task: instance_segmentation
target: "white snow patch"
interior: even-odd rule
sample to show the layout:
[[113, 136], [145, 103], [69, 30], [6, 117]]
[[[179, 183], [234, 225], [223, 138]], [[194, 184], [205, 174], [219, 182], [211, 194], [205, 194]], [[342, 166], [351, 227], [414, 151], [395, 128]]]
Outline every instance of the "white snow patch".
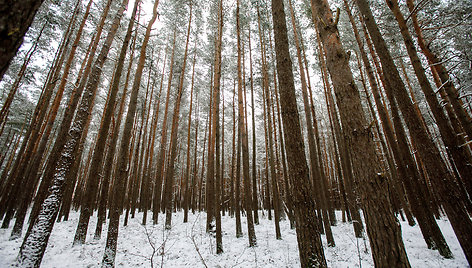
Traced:
[[[295, 230], [290, 230], [288, 221], [281, 221], [282, 240], [276, 240], [274, 223], [260, 214], [260, 225], [255, 226], [258, 247], [248, 248], [246, 217], [241, 217], [244, 236], [240, 238], [235, 238], [235, 219], [228, 216], [222, 217], [223, 240], [224, 253], [217, 256], [215, 238], [205, 233], [206, 213], [189, 214], [189, 223], [183, 223], [183, 212], [174, 213], [172, 230], [168, 232], [164, 230], [165, 215], [159, 214], [159, 224], [152, 226], [152, 216], [145, 227], [141, 225], [142, 213], [137, 213], [135, 218], [129, 220], [129, 226], [122, 227], [123, 217], [121, 217], [116, 259], [115, 263], [116, 267], [151, 267], [150, 260], [153, 253], [152, 243], [156, 250], [153, 259], [154, 266], [171, 267], [204, 267], [201, 257], [208, 267], [300, 267]], [[107, 226], [104, 226], [101, 240], [93, 240], [96, 221], [96, 217], [91, 217], [86, 242], [83, 246], [71, 246], [77, 225], [79, 212], [71, 212], [70, 221], [55, 223], [41, 267], [99, 267], [105, 248]], [[418, 225], [411, 227], [405, 222], [401, 222], [403, 238], [412, 267], [468, 267], [468, 264], [451, 227], [447, 219], [440, 219], [438, 223], [454, 255], [454, 259], [444, 259], [435, 251], [427, 249]], [[368, 240], [356, 239], [351, 224], [341, 222], [336, 226], [332, 226], [336, 247], [327, 248], [326, 237], [322, 236], [328, 267], [359, 267], [360, 261], [363, 267], [374, 267]], [[10, 267], [17, 256], [22, 239], [9, 241], [11, 229], [0, 229], [0, 267]], [[339, 220], [341, 212], [336, 212]]]

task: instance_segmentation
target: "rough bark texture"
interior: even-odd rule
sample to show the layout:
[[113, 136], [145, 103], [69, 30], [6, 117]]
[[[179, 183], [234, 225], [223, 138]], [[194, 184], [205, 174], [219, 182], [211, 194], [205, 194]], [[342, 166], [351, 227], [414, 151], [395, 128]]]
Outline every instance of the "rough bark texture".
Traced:
[[328, 68], [334, 88], [347, 145], [354, 153], [352, 154], [353, 170], [359, 186], [359, 192], [361, 199], [361, 204], [366, 222], [366, 228], [372, 248], [373, 259], [376, 267], [410, 267], [402, 239], [399, 222], [394, 215], [387, 194], [387, 181], [380, 171], [371, 129], [363, 113], [360, 97], [349, 66], [349, 58], [341, 44], [337, 27], [337, 19], [334, 18], [326, 0], [311, 0], [313, 20], [319, 31], [326, 55]]
[[73, 153], [77, 147], [85, 123], [91, 111], [94, 98], [99, 85], [99, 79], [102, 72], [102, 68], [110, 49], [111, 44], [118, 29], [124, 11], [128, 3], [128, 0], [124, 0], [117, 12], [102, 48], [91, 72], [79, 109], [64, 146], [61, 151], [60, 157], [56, 164], [51, 186], [48, 194], [43, 203], [36, 219], [33, 225], [30, 233], [26, 236], [17, 260], [17, 265], [28, 267], [32, 266], [36, 267], [40, 265], [54, 222], [56, 218], [63, 195], [66, 173], [69, 171], [75, 157]]
[[300, 257], [300, 262], [302, 267], [327, 267], [320, 236], [315, 218], [315, 205], [310, 193], [309, 174], [307, 163], [302, 159], [306, 159], [304, 146], [299, 119], [296, 101], [294, 80], [293, 76], [291, 59], [289, 53], [286, 21], [285, 17], [283, 1], [279, 0], [272, 0], [272, 16], [274, 27], [275, 46], [280, 99], [286, 149], [289, 175], [293, 188], [293, 202], [296, 222], [297, 226], [296, 231]]
[[135, 2], [125, 38], [123, 42], [117, 63], [113, 81], [110, 89], [109, 98], [105, 108], [103, 119], [97, 136], [97, 141], [93, 150], [93, 154], [91, 162], [91, 167], [86, 184], [84, 199], [81, 205], [81, 211], [79, 221], [74, 239], [74, 244], [84, 244], [87, 232], [89, 220], [93, 210], [98, 189], [101, 168], [103, 163], [105, 147], [108, 134], [119, 88], [121, 75], [123, 68], [127, 50], [130, 42], [132, 30], [134, 26], [134, 22], [140, 0]]
[[442, 159], [438, 149], [422, 126], [420, 118], [414, 109], [404, 84], [401, 79], [398, 71], [389, 52], [385, 41], [382, 37], [368, 4], [366, 0], [355, 0], [362, 15], [376, 50], [381, 61], [387, 85], [387, 91], [390, 89], [398, 104], [409, 130], [410, 134], [429, 177], [433, 185], [441, 197], [442, 204], [454, 230], [469, 263], [472, 263], [472, 239], [469, 237], [472, 232], [472, 222], [466, 211], [460, 198], [457, 188], [450, 172]]
[[29, 28], [33, 20], [38, 9], [45, 0], [27, 0], [23, 1], [11, 0], [1, 0], [0, 3], [0, 82], [2, 79], [4, 74], [8, 68], [11, 61], [16, 54], [23, 41], [23, 38], [26, 32]]

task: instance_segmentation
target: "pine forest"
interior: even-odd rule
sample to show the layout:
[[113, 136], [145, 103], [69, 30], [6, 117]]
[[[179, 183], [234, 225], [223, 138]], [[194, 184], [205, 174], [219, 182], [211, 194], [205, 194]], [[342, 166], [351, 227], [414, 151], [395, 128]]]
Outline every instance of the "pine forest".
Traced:
[[395, 268], [424, 267], [472, 267], [472, 0], [0, 0], [0, 267], [360, 267]]

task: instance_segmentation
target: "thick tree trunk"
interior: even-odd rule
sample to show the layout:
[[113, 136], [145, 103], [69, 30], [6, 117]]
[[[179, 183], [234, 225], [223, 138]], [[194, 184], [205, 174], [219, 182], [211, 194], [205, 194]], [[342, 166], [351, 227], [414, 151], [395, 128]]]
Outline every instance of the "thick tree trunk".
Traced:
[[307, 164], [303, 159], [306, 159], [303, 139], [300, 126], [295, 94], [295, 88], [291, 61], [289, 51], [286, 22], [283, 1], [279, 0], [272, 0], [272, 17], [274, 25], [275, 49], [276, 53], [277, 71], [280, 88], [279, 95], [280, 93], [281, 108], [286, 146], [288, 169], [291, 183], [293, 187], [293, 197], [295, 217], [297, 226], [296, 231], [300, 257], [300, 262], [302, 267], [327, 267], [320, 236], [315, 219], [315, 205], [310, 193], [311, 189], [309, 181], [309, 172]]
[[24, 1], [8, 0], [2, 0], [0, 3], [0, 67], [0, 82], [2, 79], [4, 74], [7, 70], [11, 61], [16, 54], [19, 48], [23, 42], [23, 38], [30, 26], [39, 8], [44, 1], [45, 0], [28, 0]]
[[393, 213], [387, 194], [387, 182], [380, 172], [373, 139], [370, 127], [364, 115], [359, 93], [355, 84], [352, 73], [349, 67], [349, 58], [341, 44], [337, 27], [338, 18], [334, 18], [326, 0], [312, 0], [311, 4], [313, 20], [320, 34], [327, 60], [327, 65], [334, 87], [347, 146], [353, 151], [352, 158], [354, 175], [357, 180], [361, 203], [366, 221], [366, 229], [371, 243], [373, 259], [376, 267], [410, 267], [409, 262], [402, 239], [400, 226]]
[[[386, 45], [385, 41], [382, 37], [368, 4], [366, 0], [356, 0], [358, 6], [371, 37], [374, 45], [382, 64], [387, 85], [386, 90], [391, 90], [398, 104], [407, 125], [414, 144], [424, 165], [433, 185], [440, 195], [444, 208], [469, 263], [472, 263], [472, 239], [469, 239], [472, 228], [472, 222], [466, 211], [460, 198], [454, 181], [450, 172], [442, 159], [439, 151], [428, 135], [426, 131], [422, 126], [420, 120], [415, 112], [408, 94]], [[452, 183], [453, 187], [450, 187]]]

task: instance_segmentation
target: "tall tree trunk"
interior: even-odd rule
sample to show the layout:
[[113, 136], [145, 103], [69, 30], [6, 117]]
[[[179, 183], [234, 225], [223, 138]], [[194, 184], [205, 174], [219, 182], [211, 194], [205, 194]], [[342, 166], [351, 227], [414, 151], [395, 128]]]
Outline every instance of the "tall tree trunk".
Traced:
[[196, 50], [197, 38], [195, 38], [194, 55], [193, 62], [191, 83], [190, 100], [190, 105], [188, 117], [187, 145], [186, 160], [186, 167], [184, 173], [184, 200], [183, 204], [184, 214], [184, 223], [188, 221], [188, 213], [191, 193], [189, 187], [190, 165], [190, 160], [191, 134], [192, 116], [193, 100], [194, 82], [195, 72], [196, 54]]
[[251, 37], [251, 29], [249, 25], [248, 33], [249, 55], [250, 76], [251, 94], [251, 100], [252, 114], [251, 112], [252, 120], [252, 171], [251, 175], [252, 181], [252, 208], [254, 215], [254, 222], [257, 226], [259, 224], [258, 207], [257, 185], [256, 180], [257, 176], [256, 171], [257, 173], [256, 166], [257, 159], [256, 152], [256, 137], [255, 114], [254, 90], [254, 88], [252, 61]]
[[119, 151], [116, 176], [113, 185], [113, 194], [111, 198], [112, 203], [110, 207], [110, 219], [108, 229], [105, 252], [102, 261], [102, 267], [114, 267], [119, 226], [119, 219], [123, 204], [125, 183], [128, 172], [128, 168], [129, 150], [131, 134], [134, 119], [135, 119], [138, 94], [141, 83], [142, 74], [146, 57], [146, 51], [151, 31], [152, 26], [157, 18], [157, 8], [160, 0], [155, 0], [153, 8], [153, 14], [146, 28], [146, 31], [141, 48], [138, 64], [131, 92], [122, 138]]
[[140, 1], [136, 0], [134, 6], [124, 41], [123, 42], [117, 63], [113, 81], [110, 90], [110, 94], [105, 110], [101, 125], [97, 135], [97, 141], [93, 150], [93, 154], [91, 164], [91, 168], [89, 172], [85, 190], [84, 200], [81, 205], [81, 211], [74, 239], [74, 244], [83, 244], [85, 241], [90, 217], [92, 213], [97, 193], [101, 169], [103, 162], [106, 140], [108, 136], [109, 130], [118, 92], [125, 59], [131, 36], [138, 7]]
[[[416, 147], [433, 185], [440, 195], [444, 208], [464, 252], [469, 263], [472, 263], [472, 240], [468, 238], [472, 232], [472, 222], [469, 217], [457, 192], [457, 188], [451, 174], [442, 159], [439, 151], [428, 135], [425, 129], [421, 126], [421, 122], [414, 110], [412, 106], [404, 85], [400, 77], [397, 69], [389, 52], [386, 44], [380, 33], [367, 1], [363, 0], [355, 0], [363, 17], [381, 62], [387, 84], [386, 91], [391, 90], [399, 106], [412, 137], [412, 140]], [[445, 187], [452, 184], [455, 185], [452, 187]]]
[[238, 63], [237, 67], [238, 79], [238, 131], [241, 137], [242, 160], [243, 168], [244, 192], [246, 216], [247, 220], [248, 232], [249, 246], [253, 247], [257, 245], [257, 243], [254, 226], [253, 214], [251, 213], [252, 209], [252, 198], [250, 185], [249, 168], [249, 156], [247, 126], [247, 115], [245, 112], [243, 102], [243, 82], [244, 84], [243, 77], [242, 68], [244, 68], [244, 64], [242, 62], [244, 50], [241, 46], [240, 22], [239, 7], [240, 1], [237, 0], [236, 13], [237, 48], [238, 52]]
[[175, 51], [175, 37], [176, 33], [174, 32], [173, 46], [172, 51], [170, 64], [170, 68], [168, 81], [166, 101], [164, 113], [164, 117], [162, 125], [160, 150], [157, 157], [157, 169], [155, 175], [154, 181], [153, 200], [153, 224], [157, 224], [158, 218], [158, 214], [161, 207], [161, 199], [163, 174], [163, 169], [165, 161], [166, 154], [167, 138], [167, 125], [168, 109], [170, 97], [171, 84], [173, 76], [174, 59]]
[[299, 116], [296, 101], [294, 79], [292, 69], [292, 64], [289, 52], [286, 21], [283, 2], [282, 0], [272, 0], [272, 16], [274, 27], [275, 47], [278, 79], [280, 87], [280, 96], [282, 117], [284, 128], [289, 176], [293, 190], [293, 201], [295, 217], [297, 226], [296, 230], [300, 259], [301, 267], [327, 267], [320, 236], [315, 219], [315, 206], [314, 201], [311, 196], [311, 189], [309, 179], [309, 171], [307, 166], [304, 146], [299, 120]]
[[[237, 136], [236, 128], [236, 124], [235, 103], [236, 83], [236, 79], [234, 79], [232, 105], [232, 122], [233, 120], [232, 129], [233, 133], [232, 134], [232, 150], [231, 159], [230, 180], [230, 213], [231, 217], [234, 217], [236, 205], [235, 207], [235, 168], [235, 156], [236, 152], [235, 148], [236, 144], [236, 134]], [[237, 220], [236, 223], [238, 223]]]
[[[186, 65], [188, 52], [188, 46], [190, 35], [191, 26], [192, 18], [192, 10], [193, 6], [190, 2], [190, 10], [185, 49], [182, 68], [181, 70], [178, 91], [176, 98], [174, 102], [174, 109], [172, 123], [170, 145], [171, 143], [171, 150], [170, 154], [169, 165], [166, 171], [164, 190], [165, 188], [165, 198], [167, 201], [165, 208], [166, 218], [165, 227], [166, 231], [171, 229], [171, 219], [174, 205], [173, 202], [174, 169], [175, 165], [174, 165], [177, 152], [177, 139], [179, 124], [181, 98], [183, 93], [183, 81], [184, 83]], [[176, 38], [175, 33], [173, 38]]]
[[400, 225], [394, 215], [388, 198], [386, 180], [379, 172], [379, 165], [375, 150], [375, 145], [371, 135], [371, 130], [363, 113], [360, 97], [349, 66], [349, 58], [341, 44], [337, 27], [339, 14], [334, 18], [326, 0], [312, 0], [311, 4], [313, 20], [320, 34], [327, 60], [327, 65], [334, 87], [344, 133], [346, 137], [347, 146], [353, 151], [352, 158], [354, 174], [357, 180], [363, 211], [365, 216], [367, 233], [371, 243], [373, 259], [376, 267], [410, 267], [409, 262], [402, 239]]
[[[147, 215], [152, 198], [151, 183], [151, 168], [148, 168], [153, 165], [154, 153], [154, 149], [155, 139], [157, 128], [157, 124], [160, 111], [160, 105], [162, 98], [162, 91], [166, 66], [168, 50], [168, 47], [166, 47], [163, 65], [162, 70], [159, 92], [159, 98], [156, 104], [155, 103], [153, 118], [151, 125], [151, 131], [148, 142], [148, 147], [146, 153], [144, 166], [144, 170], [142, 178], [141, 187], [141, 193], [139, 199], [139, 207], [143, 212], [142, 225], [145, 225], [147, 221]], [[135, 201], [131, 204], [132, 216], [134, 218], [136, 206]], [[137, 193], [137, 187], [136, 190]], [[157, 218], [156, 221], [157, 224]]]
[[351, 156], [343, 130], [341, 127], [340, 121], [338, 115], [338, 110], [333, 97], [329, 81], [329, 77], [325, 59], [325, 55], [320, 36], [318, 34], [318, 48], [325, 95], [327, 96], [328, 106], [328, 110], [334, 124], [335, 135], [339, 146], [341, 163], [343, 175], [343, 179], [345, 179], [345, 188], [347, 192], [347, 197], [349, 205], [349, 210], [352, 216], [354, 232], [356, 237], [361, 238], [364, 229], [360, 215], [357, 194], [355, 190], [357, 189], [356, 184], [354, 181], [353, 174]]
[[69, 135], [65, 144], [61, 151], [61, 155], [56, 164], [54, 175], [49, 193], [45, 199], [43, 204], [33, 225], [31, 231], [25, 238], [16, 263], [20, 266], [39, 266], [43, 257], [52, 228], [54, 224], [63, 195], [65, 176], [67, 172], [70, 168], [75, 158], [74, 152], [77, 147], [85, 123], [91, 111], [93, 102], [99, 85], [99, 79], [102, 72], [102, 68], [108, 54], [112, 42], [120, 24], [120, 21], [128, 3], [128, 0], [124, 0], [117, 12], [114, 18], [112, 26], [109, 31], [99, 55], [95, 63], [83, 97], [74, 122], [69, 132]]

